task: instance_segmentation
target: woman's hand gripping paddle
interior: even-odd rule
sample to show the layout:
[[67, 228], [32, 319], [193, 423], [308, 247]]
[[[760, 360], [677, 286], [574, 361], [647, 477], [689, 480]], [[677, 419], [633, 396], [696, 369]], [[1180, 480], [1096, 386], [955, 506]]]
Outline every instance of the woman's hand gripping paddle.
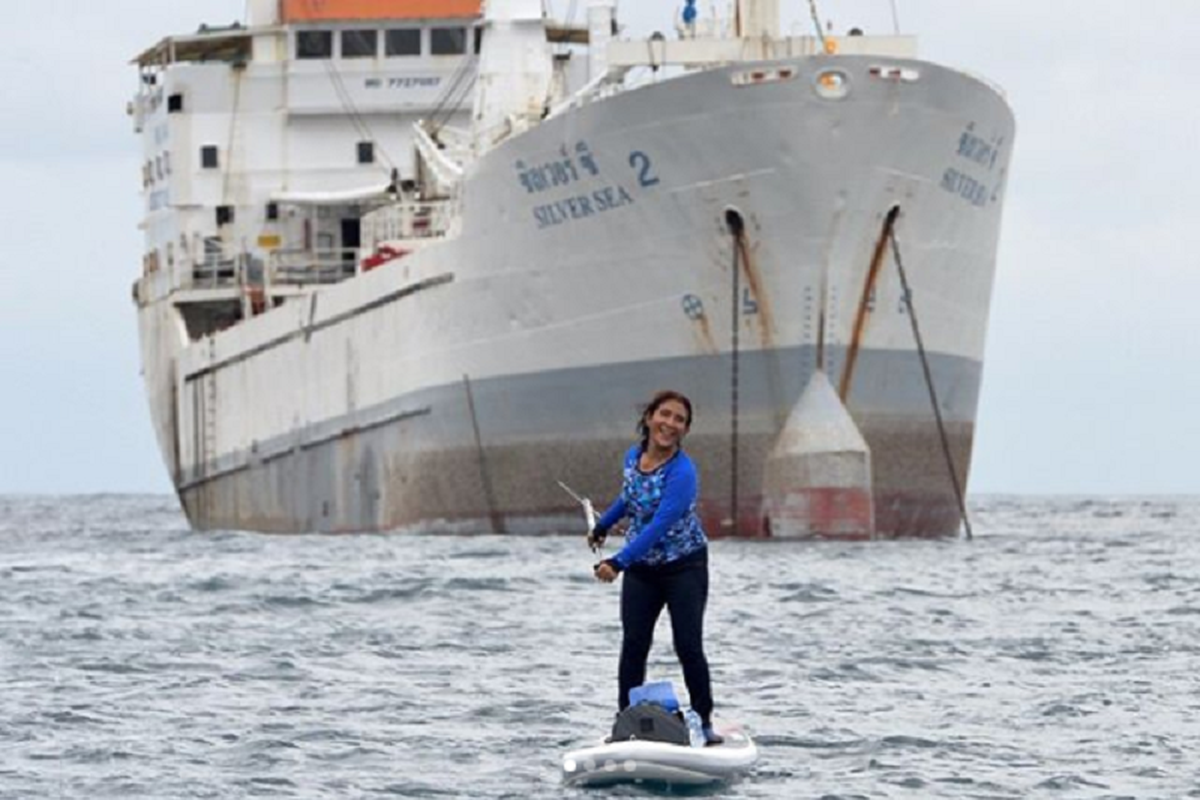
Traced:
[[594, 553], [599, 553], [603, 548], [605, 536], [596, 534], [596, 514], [590, 499], [579, 495], [562, 481], [558, 481], [558, 485], [582, 506], [587, 526], [587, 541], [589, 546]]

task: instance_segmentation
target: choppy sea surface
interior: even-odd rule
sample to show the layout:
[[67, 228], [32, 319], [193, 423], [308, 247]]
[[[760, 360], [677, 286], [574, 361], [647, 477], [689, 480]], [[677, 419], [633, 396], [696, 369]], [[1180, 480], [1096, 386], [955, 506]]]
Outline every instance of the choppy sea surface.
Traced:
[[[452, 797], [463, 798], [649, 797], [666, 793], [662, 787], [565, 788], [558, 772], [562, 752], [600, 737], [611, 720], [619, 637], [617, 589], [592, 581], [592, 557], [579, 537], [276, 536], [190, 533], [172, 497], [0, 497], [0, 798]], [[707, 641], [720, 720], [739, 723], [757, 739], [762, 755], [754, 771], [735, 782], [690, 795], [736, 798], [1200, 798], [1200, 498], [1003, 498], [973, 501], [975, 540], [797, 544], [721, 541], [713, 543]], [[682, 684], [664, 618], [651, 656], [650, 675]]]

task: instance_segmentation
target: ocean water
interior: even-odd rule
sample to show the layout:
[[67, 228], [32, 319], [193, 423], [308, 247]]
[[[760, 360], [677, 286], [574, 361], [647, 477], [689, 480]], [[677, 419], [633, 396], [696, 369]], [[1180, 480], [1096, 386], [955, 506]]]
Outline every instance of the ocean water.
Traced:
[[[375, 536], [276, 536], [190, 533], [171, 497], [0, 498], [0, 798], [349, 798], [368, 797], [534, 798], [651, 797], [664, 788], [566, 789], [558, 773], [561, 753], [603, 735], [612, 713], [619, 634], [617, 589], [594, 582], [582, 537], [524, 539]], [[720, 721], [737, 722], [757, 738], [762, 754], [756, 770], [736, 782], [689, 795], [729, 798], [1200, 798], [1200, 498], [977, 498], [973, 503], [975, 541], [792, 544], [715, 541], [707, 639]], [[664, 618], [651, 660], [650, 677], [681, 681]]]

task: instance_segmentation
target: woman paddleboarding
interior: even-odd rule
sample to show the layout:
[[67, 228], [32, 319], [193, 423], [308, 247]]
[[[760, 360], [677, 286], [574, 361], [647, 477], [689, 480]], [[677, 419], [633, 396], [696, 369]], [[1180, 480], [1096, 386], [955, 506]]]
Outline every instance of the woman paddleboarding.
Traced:
[[618, 674], [620, 711], [628, 707], [630, 690], [643, 684], [655, 626], [664, 605], [670, 616], [675, 651], [679, 659], [693, 709], [700, 717], [705, 741], [712, 746], [724, 741], [712, 726], [713, 703], [710, 672], [703, 646], [703, 624], [709, 584], [707, 539], [696, 511], [699, 481], [695, 465], [681, 447], [694, 417], [689, 398], [673, 390], [656, 393], [641, 415], [638, 425], [640, 440], [625, 454], [622, 492], [596, 524], [588, 538], [593, 547], [603, 543], [610, 529], [621, 520], [628, 519], [624, 548], [595, 566], [596, 579], [611, 584], [622, 574], [621, 615], [623, 635]]

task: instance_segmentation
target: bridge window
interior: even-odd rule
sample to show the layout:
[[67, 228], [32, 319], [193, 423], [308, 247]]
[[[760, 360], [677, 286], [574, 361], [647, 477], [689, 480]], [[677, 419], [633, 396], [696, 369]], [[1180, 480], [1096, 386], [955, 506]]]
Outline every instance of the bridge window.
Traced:
[[175, 93], [168, 96], [167, 109], [169, 113], [181, 113], [184, 109], [184, 99], [182, 93]]
[[421, 29], [394, 29], [386, 31], [385, 38], [386, 55], [390, 57], [405, 56], [420, 56], [422, 52]]
[[454, 28], [431, 28], [431, 51], [433, 55], [464, 55], [467, 51], [467, 28], [462, 27]]
[[341, 52], [342, 58], [373, 58], [377, 56], [377, 30], [346, 30], [341, 32]]
[[333, 37], [331, 31], [309, 30], [311, 31], [298, 31], [296, 35], [296, 58], [301, 59], [328, 59], [332, 57], [333, 47]]
[[207, 169], [215, 169], [219, 167], [219, 163], [218, 150], [217, 146], [211, 145], [206, 145], [201, 147], [200, 151], [201, 161], [201, 167]]
[[375, 162], [375, 156], [374, 143], [370, 141], [357, 142], [357, 159], [359, 164], [371, 164]]

